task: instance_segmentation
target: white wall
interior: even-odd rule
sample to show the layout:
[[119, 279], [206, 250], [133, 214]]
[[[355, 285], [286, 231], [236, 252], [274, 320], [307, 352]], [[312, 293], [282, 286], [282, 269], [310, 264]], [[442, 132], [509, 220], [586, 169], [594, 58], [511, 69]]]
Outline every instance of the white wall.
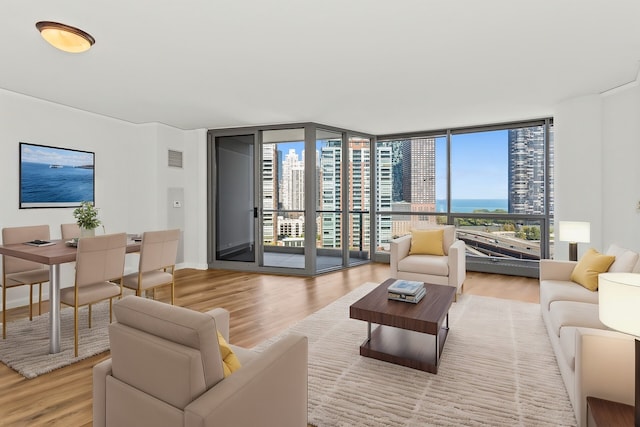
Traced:
[[[72, 208], [52, 209], [19, 209], [18, 177], [19, 173], [19, 141], [95, 152], [96, 194], [96, 205], [107, 233], [122, 232], [134, 233], [165, 228], [167, 224], [168, 201], [168, 187], [183, 187], [185, 191], [184, 217], [185, 259], [183, 266], [206, 268], [206, 156], [206, 130], [187, 132], [159, 124], [137, 125], [89, 113], [7, 91], [0, 90], [0, 201], [0, 228], [25, 225], [49, 224], [52, 238], [60, 238], [60, 224], [74, 222]], [[167, 167], [167, 152], [169, 148], [184, 152], [184, 169]], [[27, 288], [9, 291], [7, 299], [9, 306], [25, 304], [28, 297]], [[63, 286], [73, 284], [72, 275], [68, 268], [63, 270]], [[135, 265], [135, 259], [127, 262], [128, 268]]]
[[626, 89], [603, 97], [603, 195], [602, 199], [603, 221], [603, 241], [607, 246], [611, 243], [616, 243], [640, 251], [640, 211], [638, 207], [640, 200], [640, 87], [636, 84]]
[[[637, 164], [640, 157], [640, 88], [634, 84], [607, 94], [578, 97], [559, 104], [554, 115], [555, 135], [555, 224], [562, 220], [590, 221], [591, 225], [591, 244], [579, 244], [579, 257], [589, 246], [604, 252], [612, 242], [640, 252], [640, 211], [636, 210], [640, 198], [640, 175]], [[556, 242], [555, 259], [568, 259], [568, 248], [566, 243]]]

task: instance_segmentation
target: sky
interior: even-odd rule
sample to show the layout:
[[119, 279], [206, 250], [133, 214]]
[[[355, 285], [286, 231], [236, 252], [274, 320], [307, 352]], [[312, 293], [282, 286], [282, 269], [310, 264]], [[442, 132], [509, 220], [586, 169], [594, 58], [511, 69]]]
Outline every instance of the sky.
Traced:
[[93, 153], [66, 149], [28, 144], [21, 144], [21, 162], [52, 164], [67, 166], [73, 166], [94, 165]]
[[[452, 135], [451, 151], [452, 183], [451, 195], [453, 199], [508, 199], [508, 132], [504, 130], [487, 132]], [[437, 199], [446, 199], [446, 137], [436, 139], [436, 165]]]

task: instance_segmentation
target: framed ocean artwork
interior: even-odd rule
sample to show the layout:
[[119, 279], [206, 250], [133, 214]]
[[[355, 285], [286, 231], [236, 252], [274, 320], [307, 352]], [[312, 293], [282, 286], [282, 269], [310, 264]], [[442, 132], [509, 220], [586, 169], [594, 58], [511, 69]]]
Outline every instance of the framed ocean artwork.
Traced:
[[95, 153], [74, 149], [56, 147], [20, 142], [19, 153], [20, 168], [19, 177], [19, 209], [38, 208], [63, 208], [80, 206], [81, 202], [86, 201], [95, 204]]

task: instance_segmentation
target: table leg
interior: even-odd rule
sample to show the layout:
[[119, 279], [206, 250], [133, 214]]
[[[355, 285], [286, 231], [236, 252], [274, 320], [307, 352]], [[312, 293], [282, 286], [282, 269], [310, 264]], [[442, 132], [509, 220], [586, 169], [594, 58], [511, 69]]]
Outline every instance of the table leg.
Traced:
[[[436, 349], [435, 347], [436, 353], [436, 366], [439, 366], [440, 354], [439, 345], [440, 347], [439, 338], [439, 331], [435, 336], [435, 341]], [[447, 313], [445, 317], [444, 327], [443, 328], [448, 331], [449, 327], [448, 322], [448, 318], [449, 314]]]
[[60, 264], [54, 264], [50, 266], [50, 270], [49, 311], [50, 343], [50, 353], [52, 354], [60, 352], [60, 273]]
[[367, 342], [371, 342], [371, 322], [367, 322], [368, 324], [367, 338]]

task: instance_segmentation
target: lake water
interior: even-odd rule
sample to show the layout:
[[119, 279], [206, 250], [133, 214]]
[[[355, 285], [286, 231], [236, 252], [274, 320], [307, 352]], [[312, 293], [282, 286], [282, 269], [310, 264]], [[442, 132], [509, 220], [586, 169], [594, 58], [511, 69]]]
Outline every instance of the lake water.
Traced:
[[76, 168], [67, 166], [59, 168], [52, 168], [47, 164], [23, 162], [21, 166], [21, 203], [55, 203], [76, 202], [94, 199], [94, 188], [93, 181], [94, 173], [93, 169]]
[[[508, 199], [452, 199], [452, 212], [465, 213], [473, 213], [475, 210], [486, 209], [491, 212], [497, 209], [501, 209], [508, 212]], [[446, 200], [436, 200], [436, 212], [446, 212]]]

